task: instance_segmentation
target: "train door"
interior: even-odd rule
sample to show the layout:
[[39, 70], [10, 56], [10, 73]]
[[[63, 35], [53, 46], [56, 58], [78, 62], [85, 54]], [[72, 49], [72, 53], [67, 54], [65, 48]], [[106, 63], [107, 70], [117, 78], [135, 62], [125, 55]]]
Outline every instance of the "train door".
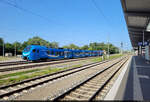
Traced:
[[38, 60], [39, 58], [39, 50], [37, 49], [33, 49], [32, 52], [33, 52], [32, 57], [33, 60]]
[[64, 58], [68, 58], [68, 51], [64, 51]]

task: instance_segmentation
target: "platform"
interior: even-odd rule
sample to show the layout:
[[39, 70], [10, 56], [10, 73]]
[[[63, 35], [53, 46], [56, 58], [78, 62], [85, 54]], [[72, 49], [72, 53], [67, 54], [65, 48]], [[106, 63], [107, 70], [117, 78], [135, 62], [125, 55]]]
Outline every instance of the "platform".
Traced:
[[139, 56], [133, 56], [128, 66], [124, 76], [122, 80], [116, 95], [114, 99], [115, 100], [150, 100], [150, 65], [143, 57]]

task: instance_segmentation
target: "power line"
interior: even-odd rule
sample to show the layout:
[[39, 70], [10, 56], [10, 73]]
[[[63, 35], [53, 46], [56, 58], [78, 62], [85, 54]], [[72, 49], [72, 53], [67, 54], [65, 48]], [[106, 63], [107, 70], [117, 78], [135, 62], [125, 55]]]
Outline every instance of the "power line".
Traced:
[[[112, 28], [114, 24], [112, 26], [112, 23], [110, 19], [108, 19], [108, 16], [107, 18], [101, 9], [97, 4], [95, 0], [91, 0], [94, 5], [99, 12], [100, 16], [101, 14], [105, 20], [110, 28]], [[121, 29], [124, 30], [124, 29], [121, 25]], [[110, 27], [110, 25], [111, 25], [111, 26]]]
[[54, 22], [50, 20], [46, 17], [31, 11], [18, 5], [15, 3], [13, 2], [12, 4], [12, 1], [8, 0], [0, 0], [0, 2], [8, 5], [20, 10], [24, 12], [26, 12], [38, 17], [39, 17], [49, 22]]
[[109, 19], [105, 16], [101, 9], [97, 4], [95, 1], [96, 0], [91, 0], [94, 5], [99, 12], [100, 15], [102, 15], [106, 22], [107, 22], [109, 27], [111, 28], [110, 24], [111, 24]]
[[[96, 3], [95, 0], [91, 0], [94, 5], [99, 12], [99, 14], [103, 16], [103, 17], [106, 21], [107, 22], [109, 27], [112, 28], [110, 26], [110, 22], [104, 14], [100, 8]], [[108, 40], [108, 46], [107, 51], [108, 49], [107, 53], [108, 55], [107, 55], [109, 59], [109, 54], [110, 54], [109, 51], [110, 53], [109, 48], [109, 37]], [[108, 34], [108, 38], [109, 36], [109, 32], [107, 30]], [[109, 21], [109, 22], [108, 23], [108, 21]]]

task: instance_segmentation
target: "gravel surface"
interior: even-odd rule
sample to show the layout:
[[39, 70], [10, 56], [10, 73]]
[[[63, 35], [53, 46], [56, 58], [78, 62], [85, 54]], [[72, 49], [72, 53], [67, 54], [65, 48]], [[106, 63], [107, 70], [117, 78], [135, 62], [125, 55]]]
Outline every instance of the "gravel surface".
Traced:
[[[102, 73], [90, 80], [79, 87], [72, 91], [68, 94], [62, 98], [60, 99], [63, 100], [89, 100], [98, 89], [99, 91], [100, 86], [101, 88], [102, 86], [110, 77], [110, 75], [111, 77], [116, 70], [117, 70], [119, 65], [122, 65], [120, 64], [124, 61], [120, 62], [116, 64], [112, 67]], [[90, 88], [89, 89], [88, 91], [86, 88]], [[91, 91], [90, 89], [91, 89], [92, 89]], [[94, 90], [93, 92], [93, 88]]]
[[[95, 101], [102, 100], [104, 100], [105, 97], [108, 93], [112, 87], [115, 82], [122, 71], [126, 64], [124, 64], [121, 68], [115, 75], [108, 83], [102, 90], [102, 92], [98, 93], [99, 94], [95, 97]], [[131, 56], [130, 55], [130, 57], [131, 57]]]
[[46, 83], [48, 84], [41, 85], [36, 88], [35, 88], [28, 90], [27, 90], [23, 93], [21, 92], [20, 94], [21, 96], [16, 97], [16, 100], [43, 100], [50, 99], [56, 95], [57, 95], [62, 92], [63, 92], [67, 89], [73, 86], [73, 85], [82, 81], [86, 78], [100, 70], [101, 70], [107, 66], [108, 66], [113, 63], [119, 60], [120, 59], [116, 59], [110, 62], [107, 62], [97, 66], [81, 71], [68, 76], [52, 82]]

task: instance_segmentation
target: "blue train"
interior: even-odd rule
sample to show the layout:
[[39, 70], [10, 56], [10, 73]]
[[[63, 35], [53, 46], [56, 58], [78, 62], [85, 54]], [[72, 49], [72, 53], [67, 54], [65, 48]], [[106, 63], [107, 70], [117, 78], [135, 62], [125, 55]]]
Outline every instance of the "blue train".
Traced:
[[36, 45], [30, 45], [28, 46], [24, 49], [22, 53], [22, 57], [24, 60], [31, 61], [44, 60], [49, 59], [53, 59], [51, 60], [56, 59], [54, 60], [58, 59], [62, 59], [77, 58], [85, 57], [96, 56], [101, 56], [103, 53], [103, 51], [101, 50], [94, 51], [90, 50], [79, 50], [65, 49], [57, 48], [59, 49], [53, 48], [48, 48], [44, 46]]

